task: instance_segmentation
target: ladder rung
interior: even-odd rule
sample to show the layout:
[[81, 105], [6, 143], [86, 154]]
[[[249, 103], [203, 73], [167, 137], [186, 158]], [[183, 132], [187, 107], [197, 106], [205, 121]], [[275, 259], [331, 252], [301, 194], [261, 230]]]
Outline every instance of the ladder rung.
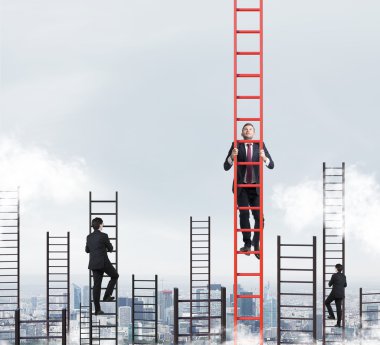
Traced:
[[311, 296], [314, 294], [310, 293], [280, 293], [280, 295], [284, 295], [295, 296]]
[[240, 51], [242, 52], [238, 52], [235, 54], [240, 55], [260, 55], [260, 52], [256, 51]]
[[280, 281], [280, 283], [311, 283], [311, 284], [315, 282], [311, 281], [289, 281], [285, 280], [287, 281]]
[[261, 208], [262, 207], [250, 206], [245, 206], [243, 207], [237, 207], [238, 210], [260, 210]]
[[236, 96], [237, 99], [252, 99], [252, 100], [256, 99], [260, 99], [260, 96], [254, 95], [239, 95], [241, 96]]
[[236, 11], [239, 12], [260, 12], [260, 8], [236, 8]]
[[242, 74], [237, 74], [236, 77], [241, 78], [258, 78], [262, 75], [258, 74], [249, 74], [246, 73]]
[[252, 229], [236, 229], [237, 232], [259, 232], [262, 230], [258, 228], [254, 228]]
[[[237, 187], [240, 188], [260, 188], [260, 184], [238, 184]], [[239, 207], [237, 208], [239, 209], [243, 209], [245, 208]], [[256, 209], [260, 209], [260, 207], [256, 207]]]
[[260, 317], [258, 316], [239, 316], [238, 315], [237, 320], [242, 321], [247, 320], [245, 321], [256, 320], [260, 320]]
[[248, 277], [250, 276], [254, 277], [261, 276], [261, 274], [259, 273], [237, 273], [237, 276], [244, 276]]
[[238, 251], [235, 253], [240, 254], [260, 254], [260, 251], [245, 251], [247, 252], [242, 251]]
[[236, 30], [236, 33], [239, 34], [259, 34], [262, 32], [259, 30]]
[[255, 299], [260, 298], [260, 295], [242, 295], [238, 294], [237, 297], [238, 298], [243, 298], [241, 299], [248, 298]]
[[304, 272], [309, 271], [313, 271], [313, 269], [305, 269], [289, 268], [280, 268], [280, 270], [285, 271], [306, 271]]
[[314, 308], [314, 306], [310, 306], [298, 305], [280, 305], [280, 307], [289, 308]]
[[261, 118], [259, 117], [247, 117], [241, 118], [243, 117], [240, 117], [236, 118], [236, 121], [245, 121], [243, 122], [252, 121], [261, 121]]
[[115, 212], [92, 212], [91, 215], [117, 215], [117, 213]]

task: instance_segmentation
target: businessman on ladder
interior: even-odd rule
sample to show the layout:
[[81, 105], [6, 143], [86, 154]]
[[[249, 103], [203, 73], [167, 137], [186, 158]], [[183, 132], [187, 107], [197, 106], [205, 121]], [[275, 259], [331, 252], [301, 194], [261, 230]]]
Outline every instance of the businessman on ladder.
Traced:
[[88, 269], [92, 270], [94, 283], [93, 286], [93, 298], [95, 309], [95, 315], [100, 315], [105, 313], [101, 310], [100, 304], [101, 286], [104, 273], [105, 273], [111, 278], [106, 289], [103, 299], [103, 302], [112, 302], [114, 298], [112, 294], [117, 282], [119, 275], [108, 258], [107, 252], [113, 252], [113, 247], [109, 239], [107, 234], [102, 232], [103, 228], [103, 219], [96, 217], [92, 221], [93, 232], [87, 236], [87, 241], [85, 251], [90, 254]]

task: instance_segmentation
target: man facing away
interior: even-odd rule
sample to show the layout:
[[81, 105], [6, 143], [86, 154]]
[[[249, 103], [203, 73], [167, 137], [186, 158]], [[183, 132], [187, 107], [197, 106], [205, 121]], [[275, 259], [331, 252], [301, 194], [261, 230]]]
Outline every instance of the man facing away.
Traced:
[[104, 314], [100, 307], [100, 300], [102, 280], [105, 273], [111, 278], [106, 289], [103, 299], [103, 302], [110, 302], [114, 300], [112, 294], [118, 279], [119, 275], [108, 258], [107, 252], [113, 252], [113, 247], [109, 239], [107, 234], [102, 232], [103, 228], [103, 219], [96, 217], [92, 221], [93, 232], [87, 236], [85, 251], [90, 254], [88, 269], [92, 270], [94, 283], [93, 286], [93, 298], [95, 309], [95, 315], [99, 315]]
[[343, 269], [342, 265], [338, 263], [335, 265], [336, 271], [332, 276], [329, 282], [329, 287], [333, 286], [329, 296], [325, 299], [325, 304], [328, 310], [329, 315], [328, 318], [334, 320], [335, 318], [334, 313], [331, 306], [331, 302], [335, 301], [337, 316], [337, 323], [334, 327], [341, 327], [342, 311], [342, 302], [345, 297], [345, 288], [347, 287], [346, 276], [342, 273]]
[[[233, 166], [233, 161], [237, 158], [237, 162], [259, 162], [260, 158], [270, 170], [274, 168], [274, 163], [264, 143], [263, 150], [260, 150], [258, 143], [239, 143], [237, 148], [234, 148], [233, 142], [224, 163], [224, 170], [227, 171]], [[260, 192], [259, 188], [253, 188], [248, 187], [237, 189], [237, 202], [239, 207], [258, 207], [260, 203]], [[239, 165], [237, 168], [237, 184], [259, 184], [260, 180], [260, 170], [258, 165]], [[260, 232], [255, 232], [251, 240], [251, 232], [242, 232], [244, 245], [239, 251], [248, 252], [251, 250], [253, 244], [255, 251], [259, 251]], [[251, 229], [249, 218], [250, 214], [248, 210], [239, 210], [240, 218], [240, 229]], [[253, 140], [255, 129], [251, 123], [247, 123], [243, 126], [241, 134], [244, 140]], [[252, 210], [252, 214], [254, 219], [254, 228], [257, 229], [260, 227], [260, 210]], [[258, 259], [260, 259], [259, 254], [255, 254]]]

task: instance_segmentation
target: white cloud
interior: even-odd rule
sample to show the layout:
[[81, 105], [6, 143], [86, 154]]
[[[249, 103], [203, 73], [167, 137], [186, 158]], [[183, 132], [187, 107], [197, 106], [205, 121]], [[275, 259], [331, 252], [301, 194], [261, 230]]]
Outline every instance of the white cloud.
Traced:
[[322, 195], [321, 191], [322, 185], [320, 181], [304, 181], [304, 182], [291, 186], [278, 185], [274, 186], [274, 193], [272, 197], [274, 203], [274, 207], [278, 208], [284, 211], [285, 223], [290, 226], [293, 230], [298, 231], [302, 230], [314, 222], [319, 218], [322, 217]]
[[[375, 174], [366, 174], [362, 172], [355, 166], [349, 166], [346, 171], [346, 233], [354, 237], [364, 245], [366, 249], [380, 252], [380, 217], [380, 183], [376, 178]], [[322, 218], [322, 180], [307, 180], [291, 186], [278, 185], [274, 187], [274, 193], [272, 196], [274, 206], [284, 212], [284, 222], [291, 230], [298, 231], [305, 230], [316, 224], [321, 224]]]
[[86, 195], [83, 190], [88, 179], [85, 170], [85, 163], [83, 159], [78, 158], [74, 158], [69, 161], [65, 161], [53, 155], [45, 149], [39, 147], [22, 145], [19, 141], [14, 138], [2, 138], [0, 141], [0, 180], [1, 188], [13, 188], [20, 186], [23, 201], [38, 200], [45, 199], [60, 202], [71, 202]]

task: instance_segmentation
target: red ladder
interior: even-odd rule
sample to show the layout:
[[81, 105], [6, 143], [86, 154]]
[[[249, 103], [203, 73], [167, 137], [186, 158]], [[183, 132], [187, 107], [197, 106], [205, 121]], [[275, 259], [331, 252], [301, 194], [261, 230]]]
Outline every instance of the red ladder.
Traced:
[[[259, 7], [239, 7], [239, 0], [234, 0], [234, 147], [236, 148], [239, 143], [259, 143], [260, 150], [263, 149], [263, 0], [256, 0]], [[234, 162], [234, 181], [237, 181], [237, 165], [259, 165], [260, 177], [259, 184], [245, 184], [244, 187], [249, 188], [259, 188], [260, 194], [260, 207], [237, 207], [237, 188], [243, 186], [236, 183], [234, 185], [234, 343], [238, 344], [238, 321], [258, 321], [260, 330], [260, 345], [263, 345], [263, 297], [264, 293], [263, 282], [263, 230], [263, 187], [263, 162], [237, 162], [237, 158]], [[247, 254], [238, 250], [238, 236], [243, 232], [256, 232], [260, 232], [260, 252], [252, 251], [248, 253], [253, 254], [260, 253], [259, 272], [239, 272], [238, 267], [239, 256]], [[239, 229], [238, 224], [238, 210], [260, 210], [260, 229]], [[238, 124], [242, 122], [255, 122], [259, 124], [259, 140], [237, 140]], [[259, 279], [259, 294], [255, 295], [238, 295], [238, 281], [239, 277], [255, 277]], [[259, 303], [259, 311], [258, 315], [246, 316], [238, 316], [238, 309], [239, 300], [243, 298], [249, 298], [254, 300]], [[241, 80], [247, 78], [258, 82], [258, 94], [240, 94], [238, 87]], [[256, 27], [243, 28], [239, 25], [242, 15], [248, 15], [257, 16], [257, 22]], [[249, 102], [258, 109], [253, 115], [245, 113], [241, 115], [238, 111], [240, 102]], [[242, 59], [256, 59], [258, 67], [254, 68], [253, 60], [249, 71], [240, 71], [238, 66], [243, 65]], [[240, 41], [247, 38], [252, 38], [252, 42], [256, 43], [256, 47], [246, 45], [242, 47]]]

